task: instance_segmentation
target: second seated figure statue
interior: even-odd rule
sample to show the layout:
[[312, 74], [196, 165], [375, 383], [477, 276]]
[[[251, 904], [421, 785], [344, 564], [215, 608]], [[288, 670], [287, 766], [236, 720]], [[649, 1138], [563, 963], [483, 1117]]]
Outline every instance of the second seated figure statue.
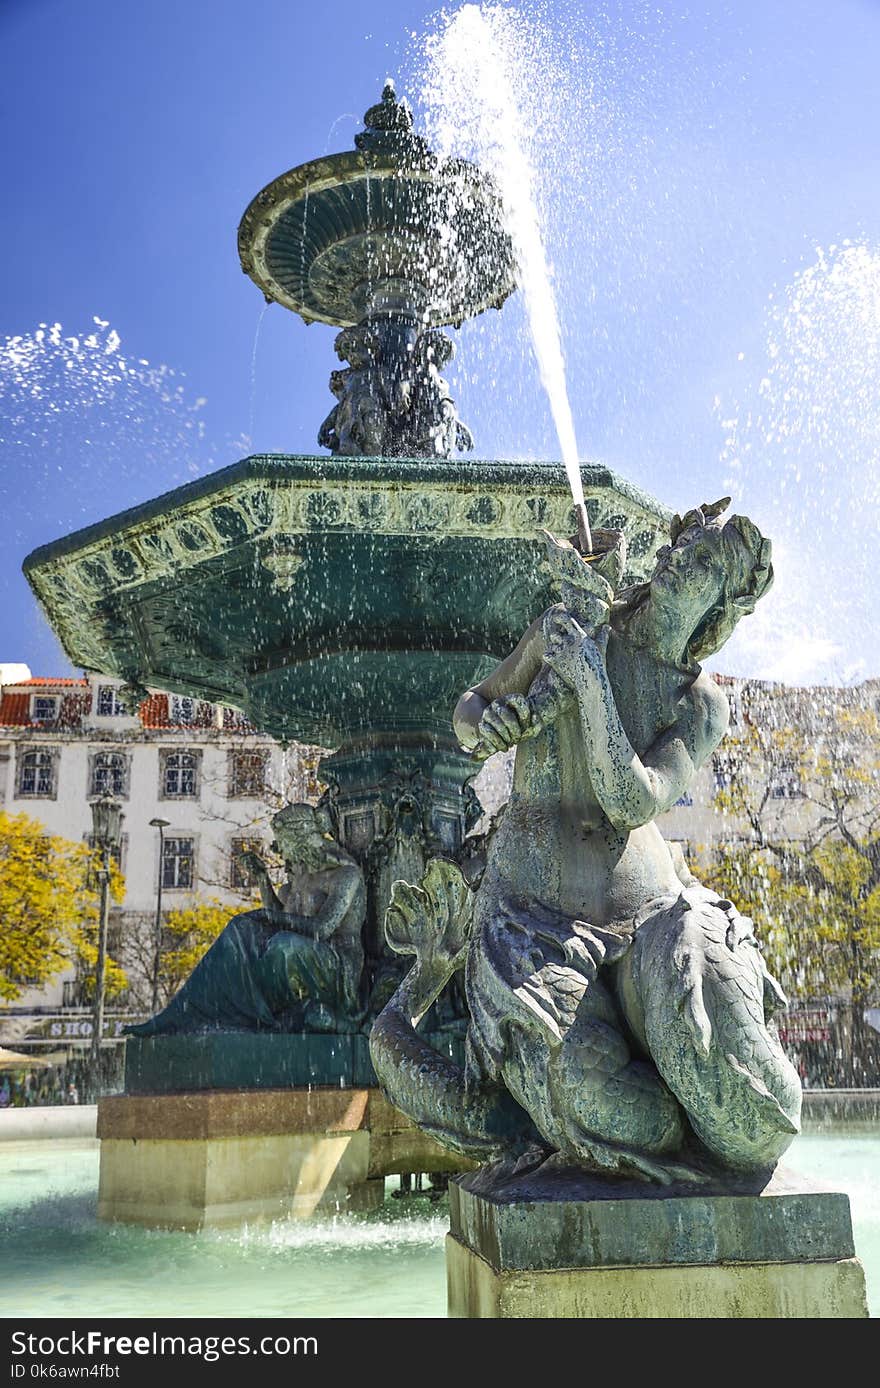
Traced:
[[256, 852], [242, 855], [261, 894], [262, 908], [238, 914], [231, 920], [166, 1007], [148, 1021], [127, 1029], [137, 1036], [218, 1030], [244, 1030], [353, 1032], [359, 1029], [365, 1012], [359, 995], [364, 963], [362, 930], [366, 909], [366, 892], [362, 869], [332, 835], [320, 810], [305, 802], [287, 805], [271, 819], [276, 843], [286, 865], [289, 880], [275, 892], [265, 865]]

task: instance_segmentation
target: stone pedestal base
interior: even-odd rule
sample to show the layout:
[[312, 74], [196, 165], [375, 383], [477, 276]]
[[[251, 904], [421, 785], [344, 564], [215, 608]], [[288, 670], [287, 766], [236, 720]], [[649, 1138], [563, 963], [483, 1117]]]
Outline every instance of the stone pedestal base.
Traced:
[[305, 1218], [324, 1212], [376, 1209], [383, 1199], [385, 1175], [406, 1171], [461, 1171], [464, 1163], [420, 1132], [385, 1101], [376, 1089], [310, 1089], [306, 1090], [208, 1091], [186, 1094], [112, 1096], [98, 1101], [98, 1129], [101, 1147], [98, 1216], [103, 1219], [156, 1227], [191, 1230], [289, 1216]]
[[708, 1192], [692, 1187], [669, 1192], [637, 1184], [604, 1182], [581, 1173], [555, 1172], [496, 1185], [484, 1171], [450, 1183], [451, 1232], [447, 1240], [448, 1311], [451, 1317], [500, 1318], [866, 1318], [865, 1274], [854, 1254], [848, 1196], [813, 1190], [779, 1172], [761, 1192]]

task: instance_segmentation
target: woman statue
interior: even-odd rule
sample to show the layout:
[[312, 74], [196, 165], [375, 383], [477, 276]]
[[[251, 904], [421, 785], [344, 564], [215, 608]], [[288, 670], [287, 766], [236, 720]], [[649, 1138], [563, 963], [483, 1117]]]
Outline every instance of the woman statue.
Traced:
[[364, 1012], [358, 996], [364, 957], [361, 934], [366, 910], [366, 892], [361, 868], [332, 836], [320, 812], [308, 803], [288, 805], [272, 818], [276, 847], [285, 860], [289, 879], [276, 893], [263, 860], [255, 852], [241, 855], [261, 893], [262, 909], [239, 914], [230, 921], [167, 1007], [147, 1022], [126, 1029], [139, 1036], [220, 1029], [349, 1032], [358, 1030]]
[[[479, 758], [516, 746], [513, 790], [477, 892], [471, 895], [451, 864], [432, 863], [420, 889], [399, 884], [386, 920], [390, 944], [417, 955], [415, 966], [375, 1027], [370, 1050], [391, 1099], [449, 1145], [476, 1157], [518, 1155], [533, 1147], [577, 1164], [670, 1180], [711, 1164], [750, 1170], [772, 1167], [799, 1127], [800, 1085], [773, 1029], [769, 1014], [785, 1000], [764, 967], [750, 921], [695, 880], [665, 842], [653, 821], [676, 803], [724, 736], [729, 718], [725, 695], [698, 663], [719, 648], [772, 583], [769, 541], [742, 515], [719, 524], [726, 500], [676, 518], [649, 582], [614, 593], [624, 560], [621, 537], [604, 534], [605, 553], [587, 563], [570, 544], [547, 538], [563, 601], [534, 621], [509, 657], [455, 707], [454, 726], [461, 744]], [[428, 1059], [411, 1023], [453, 970], [464, 965], [470, 1017], [465, 1074], [443, 1060], [433, 1094], [411, 1082], [414, 1061]]]

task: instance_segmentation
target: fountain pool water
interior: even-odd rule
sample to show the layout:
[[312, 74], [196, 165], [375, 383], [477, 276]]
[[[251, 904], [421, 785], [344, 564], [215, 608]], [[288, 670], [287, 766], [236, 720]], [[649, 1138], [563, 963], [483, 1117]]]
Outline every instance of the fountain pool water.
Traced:
[[[100, 1223], [96, 1217], [98, 1154], [96, 1143], [6, 1143], [0, 1150], [0, 1242], [4, 1251], [3, 1316], [205, 1317], [444, 1317], [446, 1308], [443, 1238], [449, 1222], [446, 1201], [396, 1200], [389, 1194], [380, 1210], [365, 1216], [345, 1215], [315, 1223], [280, 1222], [233, 1231], [210, 1231], [195, 1235]], [[847, 1192], [851, 1200], [856, 1250], [865, 1267], [870, 1314], [880, 1316], [880, 1135], [847, 1134], [843, 1128], [838, 1133], [801, 1136], [787, 1156], [786, 1166], [818, 1184]]]

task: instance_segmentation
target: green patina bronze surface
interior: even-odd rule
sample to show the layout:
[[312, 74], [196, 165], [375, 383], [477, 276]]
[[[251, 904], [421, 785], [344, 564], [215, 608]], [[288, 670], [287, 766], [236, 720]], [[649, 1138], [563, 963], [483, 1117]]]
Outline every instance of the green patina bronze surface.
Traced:
[[653, 1187], [637, 1182], [609, 1182], [584, 1171], [530, 1173], [514, 1179], [500, 1189], [491, 1187], [483, 1171], [450, 1182], [450, 1221], [452, 1234], [497, 1270], [624, 1267], [808, 1261], [853, 1258], [854, 1248], [848, 1196], [841, 1193], [817, 1191], [779, 1169], [771, 1178], [753, 1182], [727, 1177], [723, 1184], [705, 1188], [691, 1186]]
[[462, 159], [439, 158], [412, 129], [412, 117], [406, 102], [399, 102], [389, 80], [378, 103], [365, 112], [365, 130], [354, 138], [357, 149], [316, 159], [280, 175], [255, 196], [240, 222], [238, 244], [241, 266], [269, 298], [300, 314], [306, 322], [319, 321], [342, 327], [353, 326], [376, 312], [403, 312], [427, 325], [457, 324], [491, 306], [499, 307], [515, 286], [512, 246], [502, 223], [500, 197], [491, 180], [474, 165]]
[[[124, 678], [136, 698], [155, 688], [238, 707], [262, 732], [337, 748], [322, 764], [329, 829], [363, 871], [367, 896], [359, 1006], [337, 1022], [338, 1030], [357, 1030], [364, 1011], [375, 1014], [399, 982], [400, 962], [386, 949], [381, 924], [395, 878], [421, 872], [432, 854], [458, 855], [481, 810], [467, 783], [478, 768], [451, 735], [451, 713], [460, 688], [481, 678], [516, 641], [519, 631], [550, 599], [540, 528], [571, 529], [570, 495], [561, 465], [256, 456], [57, 542], [29, 555], [24, 570], [69, 658], [79, 666]], [[664, 509], [602, 467], [584, 467], [584, 479], [593, 523], [622, 526], [630, 536], [633, 578], [646, 571], [668, 522]], [[437, 1022], [452, 1022], [462, 1006], [453, 999]], [[205, 1025], [222, 1021], [212, 1004]], [[340, 1078], [333, 1066], [322, 1083]]]
[[492, 180], [468, 161], [437, 157], [413, 130], [408, 103], [399, 101], [389, 79], [379, 101], [364, 114], [365, 129], [355, 137], [356, 150], [313, 160], [276, 178], [254, 198], [239, 224], [238, 243], [241, 265], [270, 302], [278, 302], [309, 322], [320, 321], [343, 328], [335, 342], [336, 355], [349, 365], [331, 372], [330, 387], [337, 402], [319, 429], [318, 444], [341, 456], [448, 457], [474, 447], [471, 433], [459, 419], [442, 369], [454, 353], [454, 344], [437, 329], [500, 306], [515, 286], [513, 246], [503, 224], [501, 201]]
[[[548, 535], [548, 554], [562, 599], [529, 625], [517, 647], [479, 686], [464, 691], [452, 719], [462, 747], [483, 758], [516, 746], [512, 792], [475, 893], [456, 864], [433, 860], [420, 882], [396, 881], [386, 919], [387, 942], [416, 962], [372, 1028], [371, 1049], [375, 1067], [392, 1102], [448, 1147], [478, 1159], [496, 1157], [499, 1186], [523, 1163], [553, 1162], [669, 1184], [708, 1179], [719, 1171], [770, 1171], [799, 1129], [801, 1084], [780, 1043], [773, 1015], [786, 1001], [764, 963], [751, 921], [699, 883], [663, 839], [654, 821], [675, 804], [723, 738], [730, 717], [724, 693], [698, 663], [719, 648], [772, 584], [769, 542], [746, 516], [719, 521], [730, 498], [675, 516], [648, 583], [621, 588], [626, 559], [621, 535], [595, 533], [602, 546], [585, 558], [569, 543]], [[463, 971], [469, 1016], [465, 1072], [430, 1054], [415, 1026], [459, 971]]]
[[[290, 1034], [220, 1030], [198, 1034], [129, 1037], [126, 1043], [125, 1066], [125, 1093], [133, 1094], [182, 1093], [207, 1090], [245, 1090], [334, 1085], [345, 1087], [376, 1087], [378, 1082], [370, 1060], [367, 1034]], [[462, 1063], [464, 1043], [462, 1038], [441, 1033], [430, 1038], [438, 1053]]]
[[[33, 552], [24, 563], [25, 574], [72, 663], [120, 677], [136, 687], [162, 689], [236, 706], [269, 735], [332, 746], [374, 731], [432, 735], [450, 741], [450, 714], [460, 690], [477, 682], [515, 643], [523, 629], [551, 600], [540, 527], [566, 534], [572, 527], [570, 494], [560, 464], [379, 460], [257, 455]], [[669, 522], [666, 509], [601, 466], [582, 468], [592, 523], [627, 530], [630, 579], [646, 575]]]

